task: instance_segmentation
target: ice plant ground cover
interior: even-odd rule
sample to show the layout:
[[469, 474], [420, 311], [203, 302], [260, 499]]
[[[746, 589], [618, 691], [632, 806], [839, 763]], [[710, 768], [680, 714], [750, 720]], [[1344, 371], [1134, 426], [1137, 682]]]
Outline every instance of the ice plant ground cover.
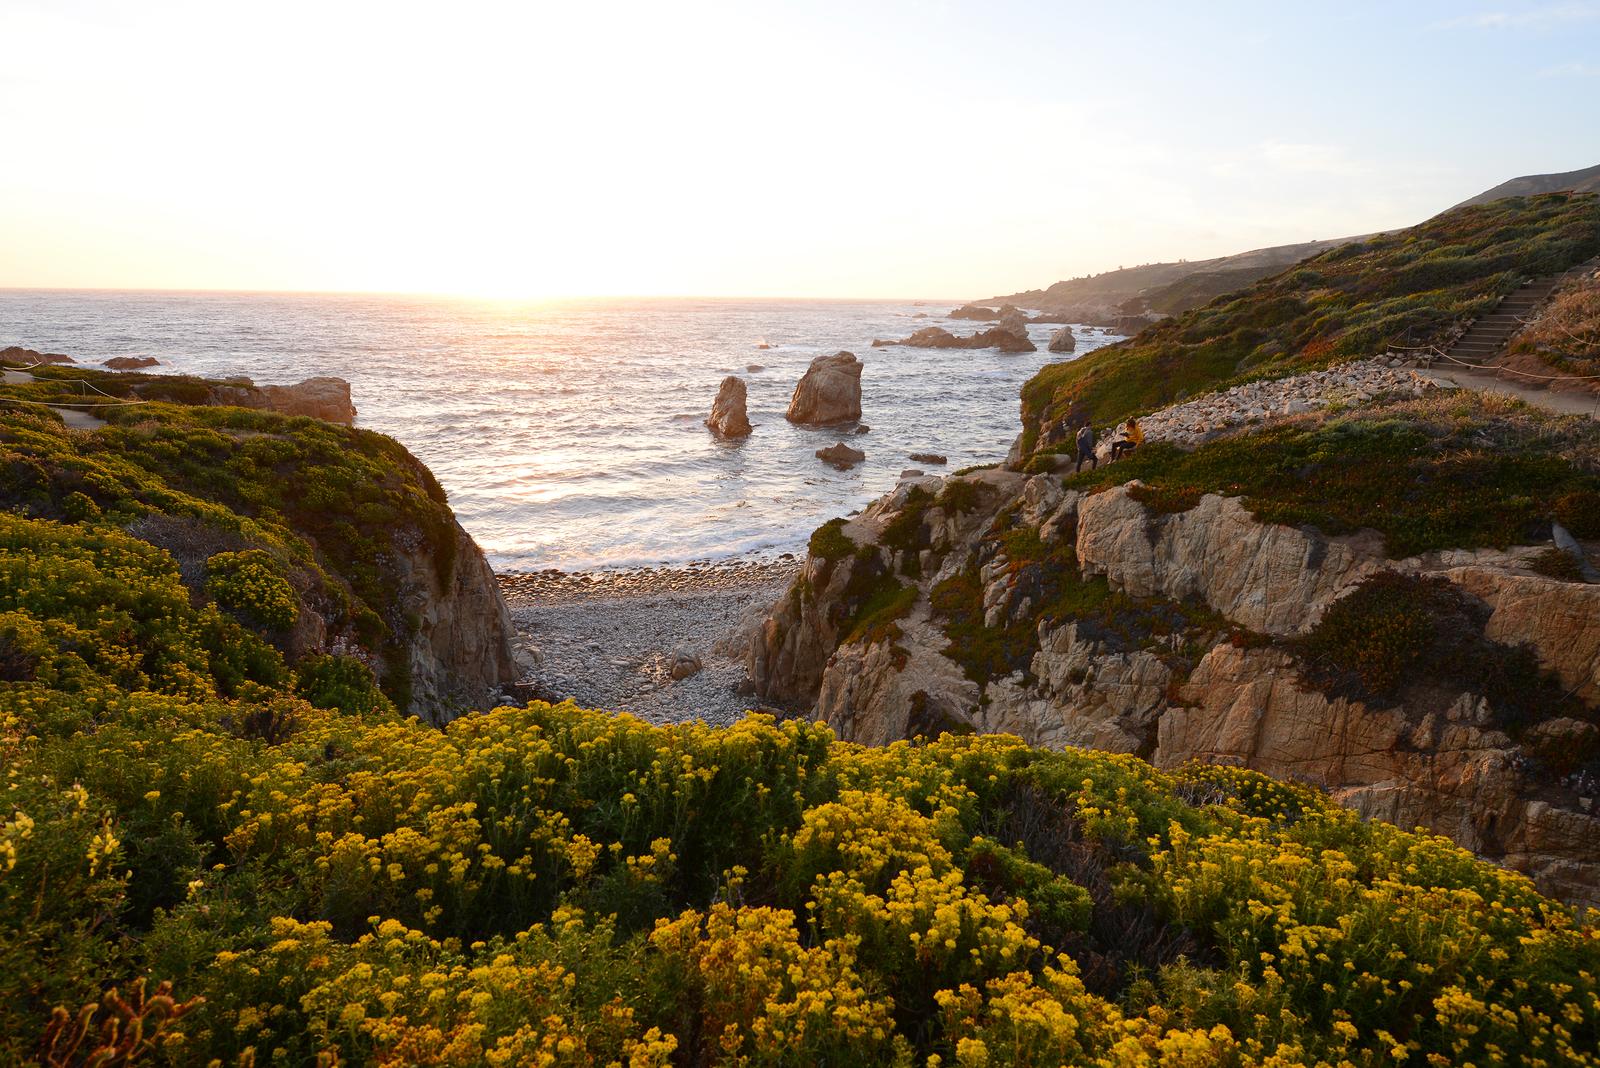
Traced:
[[1600, 936], [1563, 906], [1445, 841], [1359, 820], [1312, 790], [1241, 771], [1196, 767], [1165, 775], [1133, 757], [1033, 749], [1000, 735], [871, 749], [838, 742], [819, 726], [752, 716], [733, 728], [651, 727], [628, 717], [547, 704], [469, 715], [440, 730], [397, 716], [358, 663], [321, 657], [290, 665], [257, 627], [275, 587], [265, 566], [252, 581], [264, 599], [194, 594], [167, 553], [94, 520], [66, 523], [0, 515], [0, 1059], [74, 1063], [98, 1048], [153, 1063], [662, 1064], [903, 1064], [1596, 1063], [1600, 1033]]

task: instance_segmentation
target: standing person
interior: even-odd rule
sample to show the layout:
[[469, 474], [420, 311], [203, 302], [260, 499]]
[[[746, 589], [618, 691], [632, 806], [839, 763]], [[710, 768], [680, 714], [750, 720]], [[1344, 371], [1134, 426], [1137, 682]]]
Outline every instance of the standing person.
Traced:
[[1096, 439], [1095, 434], [1090, 424], [1086, 423], [1077, 431], [1076, 440], [1077, 451], [1075, 473], [1081, 472], [1082, 463], [1086, 460], [1091, 463], [1091, 470], [1097, 469], [1098, 458], [1095, 451]]
[[1112, 446], [1111, 458], [1115, 460], [1135, 450], [1144, 440], [1144, 434], [1134, 418], [1129, 418], [1121, 436]]

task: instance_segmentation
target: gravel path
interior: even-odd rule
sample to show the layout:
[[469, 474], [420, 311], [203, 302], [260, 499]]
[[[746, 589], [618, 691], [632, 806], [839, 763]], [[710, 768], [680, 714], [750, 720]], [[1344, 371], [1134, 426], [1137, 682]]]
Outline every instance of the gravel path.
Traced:
[[[785, 592], [800, 563], [792, 558], [769, 562], [704, 563], [686, 568], [578, 573], [545, 572], [500, 575], [500, 581], [520, 639], [532, 654], [530, 678], [560, 698], [571, 698], [584, 707], [629, 712], [655, 724], [698, 719], [714, 725], [732, 724], [753, 706], [751, 698], [738, 692], [745, 679], [744, 656], [749, 636], [765, 617], [767, 608]], [[685, 678], [672, 679], [673, 662], [679, 653], [699, 659], [702, 668]]]

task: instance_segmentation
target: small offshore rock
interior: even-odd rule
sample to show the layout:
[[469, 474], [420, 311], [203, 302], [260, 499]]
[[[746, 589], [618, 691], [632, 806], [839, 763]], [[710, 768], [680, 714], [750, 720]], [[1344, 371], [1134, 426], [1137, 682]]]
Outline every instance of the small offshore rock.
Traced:
[[103, 366], [113, 370], [134, 370], [158, 365], [160, 361], [154, 357], [144, 356], [134, 357], [122, 356], [108, 359], [103, 362]]
[[909, 459], [915, 462], [936, 465], [943, 465], [947, 463], [947, 456], [928, 452], [919, 452], [909, 454]]
[[1057, 330], [1052, 333], [1048, 344], [1048, 350], [1052, 352], [1064, 352], [1069, 353], [1075, 351], [1075, 337], [1070, 325]]
[[815, 456], [841, 470], [846, 470], [865, 460], [865, 453], [840, 442], [832, 446], [817, 450]]

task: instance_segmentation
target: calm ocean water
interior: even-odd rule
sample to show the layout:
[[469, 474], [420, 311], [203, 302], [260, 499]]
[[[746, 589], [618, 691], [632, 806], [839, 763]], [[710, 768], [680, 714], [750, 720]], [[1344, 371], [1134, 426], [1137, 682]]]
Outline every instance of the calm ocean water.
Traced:
[[[820, 522], [860, 507], [894, 485], [913, 451], [948, 455], [948, 470], [1000, 460], [1016, 432], [1019, 386], [1054, 355], [1043, 350], [1053, 326], [1031, 327], [1039, 353], [1007, 356], [988, 350], [871, 349], [874, 337], [897, 338], [930, 323], [967, 333], [981, 325], [944, 319], [954, 302], [904, 303], [678, 299], [531, 304], [381, 296], [0, 291], [0, 342], [71, 354], [88, 365], [118, 355], [155, 355], [166, 370], [212, 376], [244, 374], [261, 383], [286, 383], [325, 373], [351, 381], [360, 425], [395, 436], [433, 469], [462, 521], [499, 568], [632, 566], [783, 552], [798, 547]], [[872, 430], [851, 443], [866, 450], [867, 461], [850, 472], [834, 471], [811, 454], [841, 437], [837, 432], [793, 427], [782, 418], [793, 387], [813, 356], [844, 349], [863, 359], [863, 420]], [[753, 435], [740, 443], [719, 442], [702, 425], [719, 382], [728, 373], [747, 379]], [[1079, 328], [1078, 356], [1111, 339]]]

